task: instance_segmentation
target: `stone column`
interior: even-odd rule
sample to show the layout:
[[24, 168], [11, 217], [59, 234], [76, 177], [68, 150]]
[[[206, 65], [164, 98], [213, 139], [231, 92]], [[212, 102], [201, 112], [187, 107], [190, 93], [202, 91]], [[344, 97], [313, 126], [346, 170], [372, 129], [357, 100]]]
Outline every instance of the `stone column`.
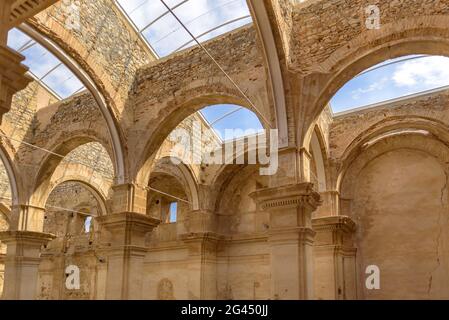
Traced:
[[349, 217], [343, 216], [330, 216], [317, 218], [312, 220], [313, 228], [316, 233], [314, 249], [314, 259], [315, 297], [318, 299], [327, 299], [336, 300], [349, 299], [357, 299], [356, 284], [357, 277], [356, 272], [356, 250], [353, 245], [352, 237], [356, 229], [356, 225]]
[[271, 296], [275, 299], [313, 299], [313, 241], [315, 233], [312, 229], [312, 213], [320, 203], [320, 195], [314, 191], [312, 183], [300, 183], [279, 187], [262, 189], [251, 194], [262, 210], [267, 210], [270, 214], [269, 243], [271, 254]]
[[[97, 219], [102, 229], [102, 243], [106, 241], [108, 245], [105, 249], [101, 250], [101, 254], [105, 256], [107, 263], [106, 288], [106, 299], [118, 299], [122, 300], [133, 299], [142, 299], [142, 294], [144, 267], [144, 260], [147, 250], [145, 243], [145, 237], [150, 232], [160, 223], [160, 221], [145, 215], [133, 212], [125, 212], [102, 216]], [[104, 231], [107, 231], [107, 237]]]
[[36, 299], [37, 292], [38, 270], [41, 259], [41, 247], [53, 239], [53, 235], [38, 232], [26, 231], [7, 231], [0, 233], [0, 240], [7, 245], [7, 252], [5, 260], [5, 281], [4, 286], [3, 299], [12, 300], [31, 300]]

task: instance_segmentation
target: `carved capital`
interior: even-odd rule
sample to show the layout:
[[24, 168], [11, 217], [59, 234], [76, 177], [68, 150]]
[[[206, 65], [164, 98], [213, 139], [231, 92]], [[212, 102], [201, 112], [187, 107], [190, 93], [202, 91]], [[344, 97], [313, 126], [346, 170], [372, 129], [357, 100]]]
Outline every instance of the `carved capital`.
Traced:
[[313, 230], [317, 232], [316, 243], [318, 245], [350, 246], [351, 248], [352, 244], [352, 236], [356, 229], [356, 223], [350, 218], [346, 216], [330, 216], [328, 217], [324, 217], [316, 218], [312, 220], [312, 224]]
[[299, 184], [295, 184], [279, 187], [262, 189], [251, 193], [250, 196], [259, 204], [262, 209], [270, 211], [271, 210], [276, 209], [303, 207], [307, 207], [314, 211], [321, 203], [319, 192], [314, 191], [312, 183], [301, 183]]
[[113, 246], [144, 246], [146, 234], [150, 232], [159, 225], [160, 221], [149, 216], [138, 213], [130, 212], [125, 212], [114, 214], [101, 216], [96, 219], [109, 233], [110, 237], [110, 241]]
[[39, 263], [40, 259], [41, 247], [48, 244], [52, 240], [56, 238], [56, 236], [51, 234], [37, 232], [27, 231], [5, 231], [0, 233], [0, 241], [7, 245], [7, 251], [6, 260], [15, 259], [20, 259], [24, 261]]

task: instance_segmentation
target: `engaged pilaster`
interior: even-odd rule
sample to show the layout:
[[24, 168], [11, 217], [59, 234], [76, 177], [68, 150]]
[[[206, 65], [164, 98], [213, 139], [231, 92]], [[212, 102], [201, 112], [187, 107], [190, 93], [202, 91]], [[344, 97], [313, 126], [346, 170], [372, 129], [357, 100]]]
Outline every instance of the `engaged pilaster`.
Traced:
[[38, 270], [41, 259], [41, 247], [56, 237], [54, 235], [36, 232], [26, 231], [7, 231], [5, 232], [0, 232], [0, 241], [8, 246], [5, 261], [5, 278], [3, 295], [3, 299], [10, 300], [32, 300], [36, 299], [37, 292]]
[[314, 271], [315, 285], [315, 297], [318, 299], [328, 299], [332, 300], [339, 299], [356, 299], [356, 249], [353, 245], [353, 235], [356, 229], [356, 226], [353, 220], [345, 216], [330, 216], [313, 219], [313, 228], [316, 233], [314, 249], [315, 265]]
[[145, 243], [146, 235], [154, 229], [161, 222], [149, 216], [133, 212], [124, 212], [99, 217], [98, 221], [103, 229], [107, 230], [107, 236], [103, 235], [102, 243], [106, 239], [110, 246], [103, 250], [107, 260], [106, 299], [142, 299], [143, 270], [144, 260], [147, 250]]
[[314, 191], [312, 183], [299, 183], [280, 187], [263, 189], [255, 192], [251, 195], [262, 209], [270, 213], [269, 241], [271, 253], [272, 291], [272, 297], [276, 299], [313, 299], [313, 241], [315, 233], [312, 228], [312, 214], [320, 203], [320, 195]]

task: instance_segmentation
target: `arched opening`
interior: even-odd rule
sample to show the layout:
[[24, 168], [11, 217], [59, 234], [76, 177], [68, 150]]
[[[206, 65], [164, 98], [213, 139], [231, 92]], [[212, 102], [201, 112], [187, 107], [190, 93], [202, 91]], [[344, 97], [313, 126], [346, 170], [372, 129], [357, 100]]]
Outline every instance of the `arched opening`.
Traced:
[[[333, 92], [330, 102], [333, 113], [333, 122], [331, 130], [331, 161], [336, 164], [330, 177], [331, 187], [336, 189], [337, 211], [339, 215], [350, 217], [357, 225], [353, 240], [356, 248], [357, 294], [359, 299], [425, 299], [429, 298], [446, 299], [449, 293], [448, 281], [449, 257], [442, 253], [447, 247], [447, 222], [443, 212], [447, 211], [448, 203], [446, 152], [448, 124], [444, 115], [449, 85], [449, 78], [446, 73], [449, 66], [449, 58], [420, 51], [412, 52], [413, 46], [407, 47], [399, 45], [392, 47], [391, 52], [380, 52], [367, 54], [335, 72], [334, 83], [329, 82], [322, 94]], [[381, 290], [369, 290], [365, 285], [367, 267], [374, 265], [380, 268], [381, 276]], [[352, 279], [354, 272], [349, 272], [345, 277]], [[403, 270], [414, 270], [410, 274]]]
[[[13, 163], [11, 162], [7, 152], [1, 144], [0, 149], [0, 232], [9, 230], [11, 226], [11, 212], [14, 206], [18, 204], [19, 198], [17, 176], [13, 167]], [[0, 297], [2, 296], [4, 283], [6, 254], [6, 245], [0, 242]]]
[[101, 191], [104, 197], [108, 196], [115, 176], [113, 164], [108, 151], [101, 143], [92, 141], [89, 137], [77, 137], [63, 143], [55, 149], [55, 154], [64, 155], [64, 158], [51, 154], [42, 164], [36, 179], [34, 190], [31, 200], [34, 205], [43, 207], [52, 189], [58, 184], [68, 180], [78, 180], [94, 186]]
[[193, 211], [190, 193], [184, 181], [169, 172], [165, 172], [161, 170], [156, 170], [151, 176], [148, 187], [147, 206], [147, 214], [161, 221], [161, 224], [156, 228], [152, 234], [152, 239], [154, 242], [176, 240], [178, 238], [178, 234], [189, 212]]
[[[162, 132], [151, 138], [147, 145], [147, 152], [141, 166], [138, 168], [136, 180], [142, 184], [146, 184], [149, 179], [154, 160], [164, 157], [173, 157], [179, 159], [184, 163], [197, 168], [203, 164], [208, 165], [215, 164], [220, 165], [226, 162], [226, 145], [250, 137], [257, 138], [265, 129], [259, 117], [252, 111], [245, 107], [236, 104], [204, 103], [205, 98], [199, 98], [197, 102], [187, 103], [193, 111], [183, 119], [178, 119], [179, 115], [177, 113], [177, 125], [173, 125], [174, 119], [166, 119], [167, 124], [160, 129], [168, 134], [162, 137]], [[212, 99], [216, 101], [221, 99]]]
[[[43, 103], [42, 95], [35, 90], [34, 94], [39, 97], [39, 104], [40, 108], [47, 106], [59, 101], [64, 101], [75, 96], [86, 94], [86, 90], [92, 95], [94, 102], [99, 109], [103, 117], [110, 140], [112, 158], [119, 183], [123, 182], [125, 178], [125, 173], [124, 156], [122, 148], [121, 138], [113, 112], [106, 102], [105, 98], [99, 89], [96, 84], [77, 62], [64, 52], [60, 47], [37, 31], [26, 24], [22, 24], [19, 29], [12, 29], [8, 38], [8, 46], [17, 51], [26, 57], [24, 64], [30, 68], [29, 73], [38, 85], [46, 91], [47, 100]], [[7, 139], [19, 139], [21, 140], [25, 137], [19, 137], [9, 134]]]
[[[100, 216], [106, 214], [106, 207], [105, 200], [101, 193], [92, 186], [82, 181], [70, 180], [58, 184], [51, 192], [45, 204], [45, 214], [43, 231], [54, 235], [57, 237], [49, 242], [42, 252], [42, 259], [39, 270], [38, 287], [38, 299], [69, 299], [92, 299], [97, 293], [98, 282], [97, 275], [101, 266], [101, 260], [97, 256], [101, 228], [96, 219]], [[65, 267], [76, 264], [80, 271], [80, 288], [76, 290], [69, 290], [65, 284], [64, 273]], [[61, 272], [55, 272], [60, 266], [65, 266]]]
[[407, 55], [396, 58], [387, 60], [371, 67], [365, 70], [357, 75], [341, 87], [331, 100], [330, 104], [334, 113], [339, 114], [353, 110], [357, 110], [361, 108], [368, 108], [398, 100], [449, 88], [449, 58], [443, 56], [421, 55]]
[[106, 209], [104, 201], [99, 193], [89, 186], [82, 182], [76, 181], [67, 181], [60, 184], [53, 189], [50, 194], [45, 205], [46, 211], [44, 226], [44, 232], [54, 234], [60, 239], [67, 237], [83, 237], [87, 234], [98, 232], [98, 226], [95, 222], [96, 217], [106, 214]]

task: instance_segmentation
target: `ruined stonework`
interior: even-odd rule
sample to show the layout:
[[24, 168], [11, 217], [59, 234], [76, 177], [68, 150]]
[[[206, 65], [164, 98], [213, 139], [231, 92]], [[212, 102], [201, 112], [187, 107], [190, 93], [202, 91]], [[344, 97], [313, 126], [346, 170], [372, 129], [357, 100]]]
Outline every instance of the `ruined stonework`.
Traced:
[[[80, 30], [67, 30], [63, 1], [50, 3], [26, 17], [26, 25], [59, 47], [85, 82], [87, 89], [61, 101], [35, 80], [14, 95], [0, 126], [0, 291], [5, 299], [91, 300], [114, 299], [225, 299], [229, 300], [298, 299], [449, 299], [449, 146], [449, 90], [445, 88], [334, 115], [329, 101], [347, 81], [380, 62], [405, 55], [424, 54], [449, 56], [449, 1], [377, 0], [369, 2], [362, 0], [249, 0], [254, 22], [204, 43], [205, 47], [255, 105], [251, 105], [197, 45], [157, 60], [120, 10], [109, 0], [81, 0]], [[284, 125], [288, 142], [279, 151], [278, 172], [269, 176], [260, 175], [261, 164], [234, 164], [240, 154], [233, 150], [232, 164], [173, 163], [174, 131], [181, 130], [202, 147], [204, 154], [190, 154], [190, 158], [210, 156], [224, 144], [198, 110], [218, 104], [236, 104], [254, 112], [268, 129]], [[366, 267], [373, 264], [381, 268], [381, 290], [369, 290], [366, 286]], [[381, 29], [367, 29], [365, 9], [369, 3], [380, 7]], [[78, 266], [80, 273], [79, 289], [66, 287], [67, 266]], [[3, 276], [8, 268], [27, 273], [27, 281]], [[0, 79], [1, 106], [7, 96], [2, 72]], [[204, 137], [200, 142], [194, 134], [196, 124]], [[5, 33], [5, 25], [0, 23], [0, 35]]]

